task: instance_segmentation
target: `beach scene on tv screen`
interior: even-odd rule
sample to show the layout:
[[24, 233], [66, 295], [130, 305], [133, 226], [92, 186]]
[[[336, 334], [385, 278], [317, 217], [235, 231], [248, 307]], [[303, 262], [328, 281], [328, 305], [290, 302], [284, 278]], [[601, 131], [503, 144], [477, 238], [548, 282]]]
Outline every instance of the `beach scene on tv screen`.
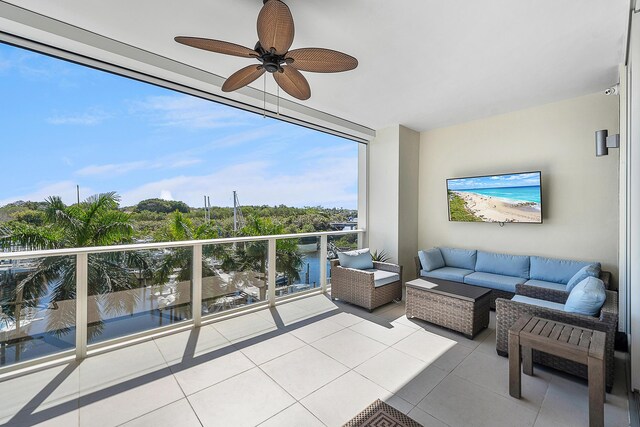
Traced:
[[542, 219], [541, 202], [540, 173], [536, 172], [453, 179], [447, 180], [448, 193], [449, 213], [451, 221], [479, 222], [513, 222], [540, 223]]

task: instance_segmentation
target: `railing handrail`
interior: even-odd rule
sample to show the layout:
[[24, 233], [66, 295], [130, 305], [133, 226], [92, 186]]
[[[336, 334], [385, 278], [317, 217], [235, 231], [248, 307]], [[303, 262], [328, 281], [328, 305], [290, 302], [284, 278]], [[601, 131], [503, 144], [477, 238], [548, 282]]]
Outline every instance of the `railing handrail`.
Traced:
[[365, 233], [364, 229], [349, 230], [301, 233], [256, 236], [252, 236], [196, 240], [142, 243], [118, 245], [86, 247], [12, 252], [0, 252], [0, 259], [4, 260], [34, 258], [56, 256], [68, 256], [82, 254], [113, 252], [118, 252], [138, 250], [161, 249], [179, 247], [187, 247], [197, 245], [216, 244], [235, 243], [251, 241], [267, 241], [271, 239], [284, 239], [310, 237], [316, 237], [334, 235], [346, 235], [350, 234]]

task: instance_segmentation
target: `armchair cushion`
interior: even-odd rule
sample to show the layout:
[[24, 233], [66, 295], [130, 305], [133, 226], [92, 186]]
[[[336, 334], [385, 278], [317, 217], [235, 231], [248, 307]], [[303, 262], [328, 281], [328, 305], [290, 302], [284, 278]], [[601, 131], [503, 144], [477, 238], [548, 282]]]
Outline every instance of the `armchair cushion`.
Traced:
[[548, 308], [558, 310], [563, 312], [565, 308], [564, 304], [538, 299], [528, 297], [520, 295], [516, 295], [510, 300], [516, 302]]
[[517, 277], [481, 272], [475, 272], [464, 277], [464, 283], [467, 284], [479, 286], [515, 293], [516, 285], [524, 283], [526, 279]]
[[596, 263], [568, 260], [531, 256], [530, 259], [530, 279], [567, 284], [574, 275], [582, 268], [595, 263], [599, 268], [600, 264]]
[[371, 251], [367, 248], [363, 249], [345, 252], [338, 252], [338, 256], [339, 260], [341, 266], [345, 268], [351, 268], [363, 270], [368, 269], [374, 269], [373, 263], [370, 252]]
[[579, 283], [588, 277], [593, 277], [598, 278], [600, 274], [600, 266], [596, 264], [591, 264], [581, 268], [569, 281], [566, 288], [567, 292], [571, 292], [572, 289]]
[[588, 277], [575, 286], [568, 296], [564, 309], [568, 312], [594, 316], [598, 314], [606, 299], [606, 292], [602, 280], [594, 277]]
[[471, 250], [452, 248], [439, 248], [441, 252], [443, 258], [447, 267], [451, 267], [460, 269], [475, 270], [477, 251], [475, 250]]
[[465, 276], [474, 272], [470, 269], [457, 268], [448, 266], [431, 271], [421, 270], [421, 275], [423, 276], [435, 278], [460, 282], [463, 282]]
[[400, 280], [400, 275], [396, 273], [383, 270], [375, 269], [367, 269], [363, 271], [375, 274], [374, 275], [374, 287], [380, 287]]
[[440, 268], [445, 267], [445, 261], [439, 248], [433, 248], [425, 251], [422, 250], [418, 252], [418, 254], [422, 268], [427, 271], [431, 271]]

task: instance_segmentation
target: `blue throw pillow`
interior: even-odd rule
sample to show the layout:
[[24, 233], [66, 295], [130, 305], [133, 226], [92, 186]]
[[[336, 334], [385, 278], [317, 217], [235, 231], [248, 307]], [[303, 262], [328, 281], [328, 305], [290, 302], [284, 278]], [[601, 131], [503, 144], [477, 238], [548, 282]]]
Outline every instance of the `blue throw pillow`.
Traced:
[[575, 313], [593, 316], [597, 315], [606, 299], [606, 293], [603, 281], [594, 277], [587, 277], [575, 286], [572, 290], [565, 304], [565, 311]]
[[475, 250], [468, 250], [464, 249], [440, 247], [440, 250], [446, 266], [450, 267], [466, 269], [471, 270], [475, 270], [477, 251]]
[[340, 266], [347, 268], [351, 268], [363, 270], [373, 268], [373, 263], [370, 252], [369, 247], [364, 249], [357, 250], [346, 252], [338, 252], [338, 256], [340, 264]]
[[445, 262], [442, 256], [441, 250], [437, 248], [433, 248], [426, 251], [419, 251], [418, 254], [422, 268], [423, 270], [430, 271], [440, 268], [445, 267]]
[[569, 281], [567, 284], [566, 291], [569, 292], [579, 283], [588, 277], [593, 277], [598, 278], [600, 273], [600, 267], [596, 264], [591, 264], [581, 268]]

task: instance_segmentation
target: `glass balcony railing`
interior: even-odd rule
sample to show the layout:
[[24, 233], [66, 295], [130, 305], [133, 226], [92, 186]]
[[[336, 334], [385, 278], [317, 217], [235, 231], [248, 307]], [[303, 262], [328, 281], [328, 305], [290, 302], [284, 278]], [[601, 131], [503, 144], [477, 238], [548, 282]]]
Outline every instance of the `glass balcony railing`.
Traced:
[[5, 366], [74, 349], [76, 338], [76, 281], [75, 277], [76, 263], [76, 256], [51, 256], [47, 257], [12, 259], [0, 260], [0, 366]]
[[196, 326], [225, 314], [260, 305], [274, 305], [277, 300], [314, 291], [326, 291], [330, 271], [328, 259], [338, 250], [357, 246], [358, 236], [363, 230], [233, 238], [40, 251], [0, 253], [0, 372], [36, 364], [55, 358], [74, 355], [78, 359], [84, 358], [88, 351], [106, 346], [123, 345], [136, 338], [190, 325]]
[[220, 313], [228, 310], [267, 301], [268, 291], [267, 275], [268, 257], [268, 241], [262, 240], [260, 241], [247, 241], [232, 243], [203, 245], [202, 280], [202, 315]]

